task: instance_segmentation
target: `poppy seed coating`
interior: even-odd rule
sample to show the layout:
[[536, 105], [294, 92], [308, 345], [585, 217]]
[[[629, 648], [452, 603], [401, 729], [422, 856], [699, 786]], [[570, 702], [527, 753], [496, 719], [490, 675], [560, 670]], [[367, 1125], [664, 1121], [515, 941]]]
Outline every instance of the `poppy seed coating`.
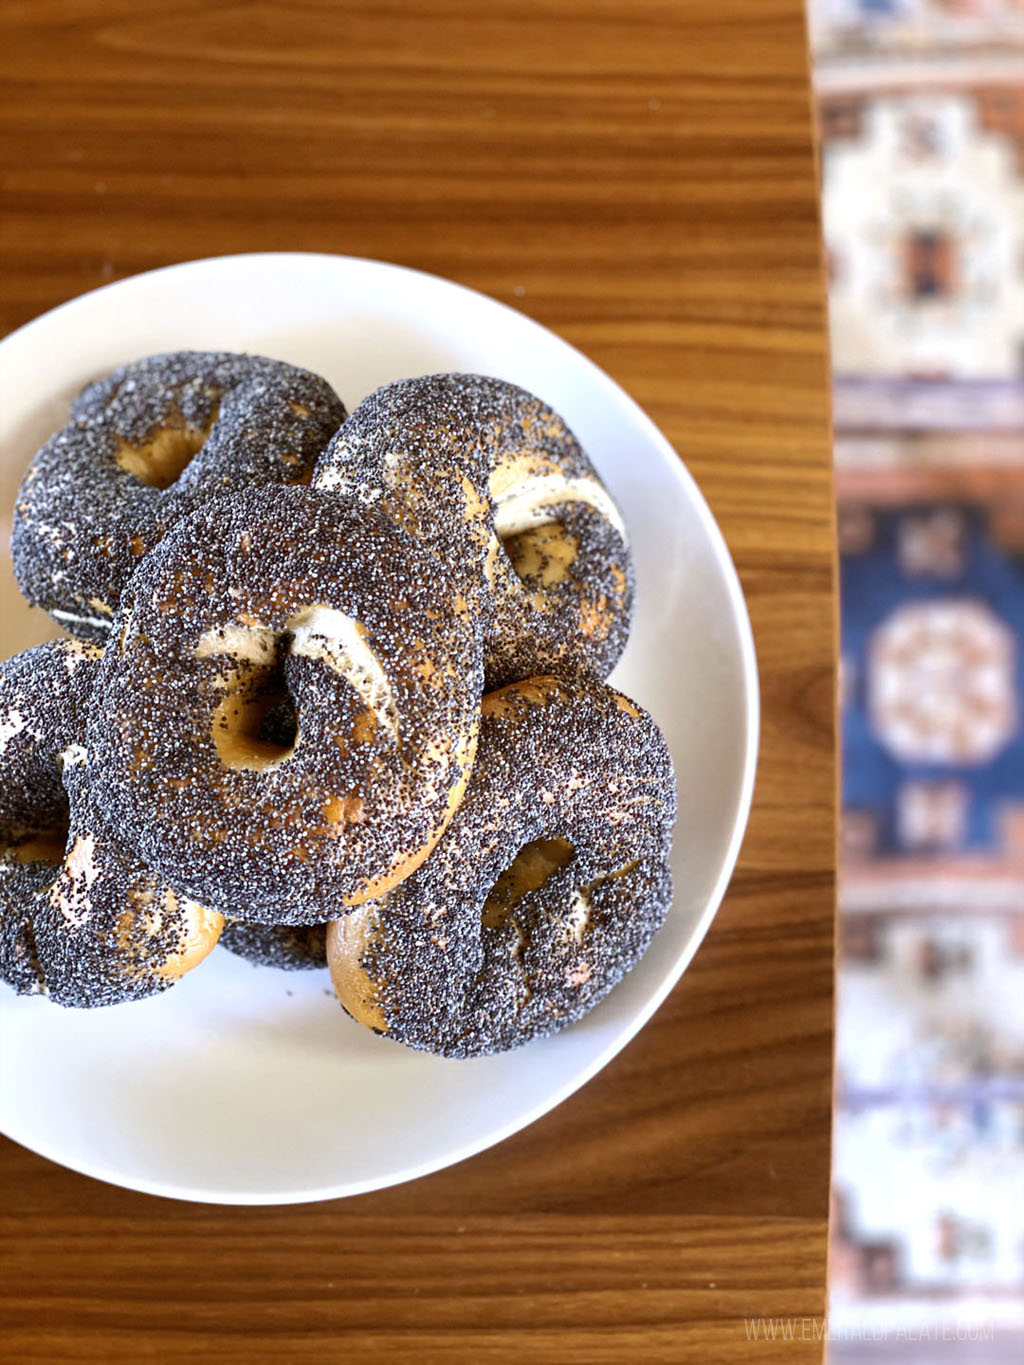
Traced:
[[72, 634], [103, 641], [124, 587], [140, 560], [175, 522], [210, 497], [255, 485], [308, 483], [315, 461], [346, 414], [331, 387], [319, 376], [279, 361], [248, 355], [184, 351], [141, 359], [86, 387], [73, 403], [69, 423], [43, 446], [30, 465], [16, 499], [12, 549], [15, 575], [26, 600], [45, 609]]
[[480, 612], [484, 631], [485, 679], [488, 689], [547, 671], [570, 677], [581, 671], [603, 679], [611, 670], [626, 644], [634, 594], [633, 570], [621, 515], [577, 440], [560, 416], [531, 393], [505, 381], [475, 374], [437, 374], [387, 384], [360, 403], [338, 431], [315, 468], [313, 487], [345, 492], [386, 512], [435, 554], [465, 600]]
[[66, 638], [27, 649], [0, 664], [0, 837], [8, 848], [21, 840], [59, 827], [66, 818], [67, 799], [62, 782], [60, 753], [81, 737], [88, 701], [96, 679], [101, 652], [97, 646]]
[[177, 897], [131, 855], [99, 816], [92, 799], [94, 764], [82, 740], [99, 666], [99, 649], [76, 641], [59, 641], [24, 652], [0, 666], [0, 899], [0, 977], [22, 994], [43, 993], [60, 1005], [84, 1008], [119, 1003], [163, 991], [207, 954], [220, 932], [221, 916]]
[[220, 941], [222, 947], [256, 965], [275, 967], [286, 970], [322, 969], [326, 967], [326, 925], [300, 926], [274, 926], [249, 923], [239, 920], [226, 922]]
[[481, 690], [481, 644], [478, 622], [453, 604], [453, 591], [433, 558], [390, 521], [335, 495], [301, 488], [252, 489], [206, 504], [176, 526], [144, 561], [125, 592], [104, 659], [89, 737], [98, 754], [96, 800], [140, 858], [182, 892], [233, 917], [274, 925], [317, 924], [393, 887], [426, 857], [461, 800], [475, 752]]
[[37, 893], [51, 882], [65, 845], [69, 801], [62, 782], [60, 754], [78, 734], [86, 702], [95, 680], [100, 650], [76, 641], [60, 641], [25, 650], [0, 664], [0, 977], [23, 995], [43, 989], [43, 976], [36, 952], [34, 933], [34, 904]]
[[454, 1058], [502, 1051], [564, 1028], [586, 1014], [642, 956], [667, 913], [672, 893], [668, 862], [676, 805], [672, 763], [662, 735], [648, 714], [603, 684], [534, 678], [485, 696], [476, 767], [465, 800], [427, 864], [389, 895], [328, 926], [328, 958], [339, 999], [358, 1020], [404, 1044]]

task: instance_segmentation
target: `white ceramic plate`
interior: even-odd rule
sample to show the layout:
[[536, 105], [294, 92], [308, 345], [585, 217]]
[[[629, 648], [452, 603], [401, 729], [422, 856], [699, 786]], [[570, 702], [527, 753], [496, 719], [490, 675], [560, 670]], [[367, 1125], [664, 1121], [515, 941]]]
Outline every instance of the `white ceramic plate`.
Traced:
[[[7, 518], [20, 477], [35, 448], [65, 420], [68, 402], [85, 381], [143, 354], [182, 348], [242, 349], [282, 358], [325, 374], [350, 409], [373, 388], [398, 377], [457, 369], [491, 373], [533, 389], [564, 415], [596, 462], [624, 511], [637, 559], [638, 608], [631, 641], [614, 681], [653, 712], [668, 738], [677, 768], [680, 802], [674, 855], [675, 903], [643, 963], [585, 1020], [562, 1034], [499, 1057], [456, 1062], [414, 1053], [359, 1028], [335, 1004], [326, 974], [262, 970], [219, 950], [174, 989], [155, 999], [98, 1011], [67, 1011], [0, 986], [0, 1129], [18, 1142], [70, 1168], [128, 1188], [199, 1201], [246, 1204], [313, 1201], [389, 1186], [460, 1161], [531, 1123], [583, 1085], [635, 1035], [677, 982], [709, 927], [735, 862], [751, 799], [758, 727], [756, 666], [747, 613], [727, 548], [698, 489], [661, 433], [613, 381], [571, 346], [513, 310], [455, 284], [392, 265], [343, 257], [277, 254], [205, 259], [118, 282], [60, 307], [0, 343], [0, 502]], [[47, 620], [16, 598], [7, 561], [2, 568], [0, 647], [4, 656], [54, 633]]]

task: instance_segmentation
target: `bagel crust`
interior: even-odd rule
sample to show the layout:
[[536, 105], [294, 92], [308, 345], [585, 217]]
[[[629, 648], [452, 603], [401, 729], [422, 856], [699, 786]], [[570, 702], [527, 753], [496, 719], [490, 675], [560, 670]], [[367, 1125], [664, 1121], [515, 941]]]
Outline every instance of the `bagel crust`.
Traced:
[[139, 568], [123, 598], [101, 669], [100, 696], [89, 733], [99, 758], [96, 801], [142, 860], [188, 897], [258, 924], [313, 925], [392, 889], [427, 858], [462, 798], [475, 752], [481, 688], [481, 642], [478, 622], [451, 610], [453, 591], [430, 556], [387, 519], [336, 496], [303, 488], [254, 489], [209, 503], [177, 525]]
[[219, 938], [221, 915], [178, 896], [139, 862], [101, 818], [91, 797], [95, 764], [81, 741], [99, 667], [100, 650], [78, 641], [59, 641], [29, 650], [0, 666], [0, 732], [7, 740], [0, 747], [0, 977], [22, 994], [45, 994], [56, 1003], [81, 1009], [143, 998], [166, 989], [207, 955]]
[[437, 555], [465, 603], [483, 620], [486, 686], [492, 689], [523, 678], [550, 672], [570, 677], [581, 671], [606, 678], [626, 645], [634, 594], [633, 569], [621, 514], [577, 440], [560, 416], [529, 392], [505, 381], [473, 374], [437, 374], [387, 384], [360, 403], [338, 431], [315, 468], [313, 487], [345, 492], [383, 510]]
[[346, 414], [331, 386], [317, 375], [278, 361], [251, 355], [186, 351], [153, 356], [135, 362], [86, 387], [73, 403], [69, 423], [43, 446], [29, 468], [16, 499], [12, 549], [16, 578], [29, 603], [45, 608], [63, 628], [84, 638], [105, 640], [122, 590], [141, 559], [174, 523], [210, 497], [255, 485], [308, 483], [317, 458]]
[[603, 684], [581, 680], [571, 684], [550, 675], [510, 686], [485, 697], [477, 762], [465, 800], [428, 863], [387, 897], [361, 907], [327, 926], [327, 953], [335, 989], [346, 1011], [367, 1026], [409, 1046], [457, 1058], [499, 1052], [559, 1030], [584, 1016], [642, 956], [669, 909], [672, 888], [668, 862], [676, 805], [673, 764], [654, 720], [628, 699]]

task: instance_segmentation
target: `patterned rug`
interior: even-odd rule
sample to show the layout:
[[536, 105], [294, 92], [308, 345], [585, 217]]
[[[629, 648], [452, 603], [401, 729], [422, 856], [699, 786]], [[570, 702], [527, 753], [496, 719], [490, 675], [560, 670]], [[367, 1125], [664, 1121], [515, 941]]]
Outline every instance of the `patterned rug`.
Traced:
[[835, 395], [836, 461], [841, 588], [843, 765], [835, 1171], [829, 1329], [831, 1361], [1024, 1361], [1024, 637], [1024, 0], [808, 0], [819, 117]]

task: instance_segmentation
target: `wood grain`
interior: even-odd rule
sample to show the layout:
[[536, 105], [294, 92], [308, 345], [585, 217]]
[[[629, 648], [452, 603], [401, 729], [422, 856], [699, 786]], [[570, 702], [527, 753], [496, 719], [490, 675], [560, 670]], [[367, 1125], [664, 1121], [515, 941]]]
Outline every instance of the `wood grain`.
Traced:
[[722, 524], [748, 594], [763, 675], [763, 746], [754, 814], [736, 878], [706, 943], [672, 997], [638, 1039], [581, 1093], [527, 1131], [451, 1171], [371, 1196], [306, 1208], [222, 1210], [149, 1199], [74, 1176], [8, 1143], [0, 1147], [0, 1357], [20, 1361], [330, 1360], [647, 1362], [820, 1360], [821, 1342], [748, 1343], [743, 1319], [823, 1315], [830, 1134], [834, 845], [833, 578], [826, 352], [815, 174], [801, 0], [414, 0], [229, 4], [206, 0], [5, 0], [0, 6], [3, 330], [11, 329], [64, 299], [123, 275], [191, 257], [265, 248], [331, 251], [386, 258], [451, 277], [521, 308], [587, 352], [643, 404], [685, 457]]

